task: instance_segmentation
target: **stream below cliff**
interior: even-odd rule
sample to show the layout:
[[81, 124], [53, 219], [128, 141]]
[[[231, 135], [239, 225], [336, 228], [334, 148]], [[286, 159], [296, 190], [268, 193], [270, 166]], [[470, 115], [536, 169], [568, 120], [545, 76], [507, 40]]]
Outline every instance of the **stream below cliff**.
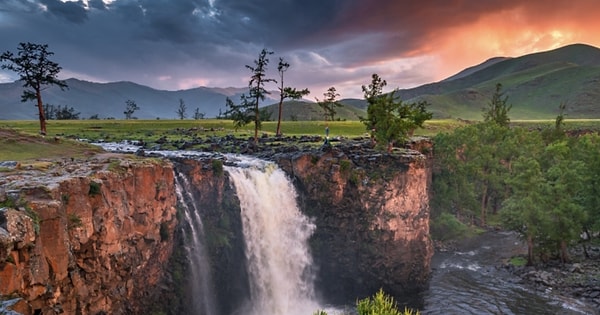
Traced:
[[501, 261], [525, 250], [522, 244], [513, 233], [503, 232], [488, 232], [483, 235], [458, 245], [459, 250], [453, 251], [437, 252], [432, 258], [432, 273], [429, 290], [424, 293], [424, 308], [421, 313], [425, 315], [444, 314], [598, 314], [597, 310], [576, 300], [556, 294], [552, 291], [540, 292], [528, 287], [520, 282], [521, 279], [502, 268], [498, 268]]

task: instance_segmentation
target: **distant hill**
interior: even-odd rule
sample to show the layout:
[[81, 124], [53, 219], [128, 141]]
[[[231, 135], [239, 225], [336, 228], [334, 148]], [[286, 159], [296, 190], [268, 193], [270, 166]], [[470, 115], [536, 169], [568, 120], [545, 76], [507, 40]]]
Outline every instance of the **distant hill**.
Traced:
[[[158, 90], [130, 82], [95, 83], [71, 78], [66, 81], [69, 88], [63, 91], [56, 87], [50, 87], [43, 92], [43, 99], [45, 104], [73, 107], [76, 111], [81, 113], [80, 117], [84, 119], [97, 114], [101, 119], [110, 117], [120, 119], [124, 118], [125, 101], [131, 99], [141, 108], [133, 114], [140, 119], [150, 119], [161, 118], [166, 119], [177, 118], [176, 112], [182, 99], [186, 105], [187, 116], [191, 118], [197, 107], [207, 117], [216, 117], [220, 111], [225, 112], [225, 98], [229, 97], [237, 102], [241, 94], [248, 92], [247, 88], [211, 88], [203, 87], [185, 90], [173, 91]], [[0, 84], [0, 119], [37, 119], [34, 103], [21, 103], [22, 84], [18, 82]], [[272, 98], [269, 102], [273, 102]]]
[[[282, 119], [285, 120], [307, 121], [324, 120], [323, 110], [319, 107], [317, 103], [301, 100], [303, 101], [288, 101], [284, 102], [282, 113]], [[335, 119], [346, 120], [358, 120], [362, 117], [366, 117], [366, 111], [360, 108], [350, 99], [346, 99], [339, 102], [344, 106], [336, 108]], [[271, 120], [277, 120], [278, 110], [278, 103], [264, 107], [271, 112]], [[363, 99], [358, 101], [358, 102], [366, 104]]]
[[400, 90], [399, 93], [403, 100], [411, 101], [423, 99], [432, 104], [430, 108], [436, 117], [448, 117], [472, 119], [481, 119], [481, 110], [489, 101], [497, 83], [501, 83], [509, 104], [513, 105], [509, 116], [514, 119], [534, 119], [555, 118], [561, 101], [567, 104], [567, 118], [600, 118], [600, 48], [581, 44], [575, 44], [549, 51], [512, 58], [491, 59], [480, 65], [465, 70], [445, 80], [410, 89]]
[[[563, 102], [567, 104], [567, 118], [600, 118], [600, 49], [585, 44], [575, 44], [553, 50], [514, 58], [496, 57], [474, 66], [467, 68], [444, 80], [410, 89], [401, 89], [398, 93], [403, 100], [409, 102], [424, 100], [428, 101], [435, 118], [482, 119], [481, 111], [489, 101], [497, 83], [501, 83], [512, 109], [509, 114], [511, 119], [547, 119], [556, 117], [558, 107]], [[242, 93], [247, 93], [247, 88], [210, 88], [202, 87], [188, 90], [172, 91], [157, 90], [130, 82], [97, 83], [68, 79], [69, 90], [65, 91], [52, 87], [44, 91], [44, 102], [48, 104], [73, 107], [85, 118], [98, 114], [100, 118], [124, 118], [125, 101], [132, 98], [141, 108], [133, 115], [141, 119], [174, 118], [181, 98], [187, 106], [187, 113], [190, 118], [197, 107], [207, 117], [216, 117], [220, 111], [225, 112], [225, 98], [230, 97], [236, 103]], [[22, 88], [20, 82], [0, 84], [0, 119], [36, 119], [34, 108], [20, 102]], [[308, 101], [292, 101], [284, 104], [284, 120], [322, 120], [322, 112], [316, 103]], [[337, 109], [339, 119], [356, 120], [365, 116], [366, 102], [362, 99], [342, 99], [344, 107]], [[277, 120], [277, 105], [275, 99], [268, 99], [261, 105], [267, 105], [272, 112], [272, 119]]]

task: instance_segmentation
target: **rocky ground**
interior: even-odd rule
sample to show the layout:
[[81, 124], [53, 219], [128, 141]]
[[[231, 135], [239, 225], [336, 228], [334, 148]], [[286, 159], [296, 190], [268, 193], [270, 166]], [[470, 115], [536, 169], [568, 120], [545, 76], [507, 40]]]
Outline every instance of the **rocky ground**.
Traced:
[[571, 262], [563, 264], [556, 260], [530, 267], [526, 266], [522, 267], [516, 267], [512, 265], [506, 265], [502, 266], [521, 278], [522, 283], [526, 284], [536, 289], [547, 293], [552, 292], [564, 296], [573, 298], [581, 301], [588, 305], [592, 305], [600, 314], [600, 246], [589, 246], [588, 251], [590, 257], [586, 258], [581, 247], [576, 248], [571, 250]]

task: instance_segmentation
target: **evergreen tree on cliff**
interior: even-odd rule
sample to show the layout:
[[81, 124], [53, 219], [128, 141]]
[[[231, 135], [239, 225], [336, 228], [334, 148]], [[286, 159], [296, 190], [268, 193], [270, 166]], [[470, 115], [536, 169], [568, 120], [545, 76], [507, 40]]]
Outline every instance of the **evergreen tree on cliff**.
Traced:
[[243, 94], [241, 97], [241, 104], [236, 104], [230, 99], [226, 97], [226, 104], [227, 110], [225, 113], [225, 117], [233, 119], [236, 129], [245, 125], [254, 120], [255, 127], [254, 134], [254, 143], [258, 143], [258, 131], [261, 126], [261, 117], [259, 107], [259, 102], [264, 100], [270, 92], [265, 89], [264, 85], [269, 82], [276, 82], [276, 80], [266, 77], [267, 66], [269, 62], [268, 56], [274, 53], [264, 48], [259, 54], [258, 59], [254, 61], [254, 66], [245, 65], [252, 73], [249, 83], [249, 91], [248, 95]]
[[372, 74], [372, 83], [368, 86], [361, 86], [368, 105], [367, 110], [367, 119], [360, 119], [372, 133], [378, 144], [387, 145], [387, 151], [391, 152], [395, 143], [404, 141], [410, 136], [416, 128], [421, 127], [425, 121], [432, 118], [432, 113], [426, 110], [428, 103], [424, 101], [408, 104], [403, 102], [396, 94], [397, 90], [387, 94], [383, 94], [383, 88], [387, 85], [386, 81], [380, 78], [377, 74]]
[[57, 85], [63, 90], [68, 87], [65, 81], [58, 80], [57, 76], [61, 69], [59, 64], [47, 59], [55, 53], [48, 51], [48, 45], [44, 44], [28, 43], [19, 43], [18, 51], [16, 55], [9, 51], [7, 51], [0, 55], [1, 68], [13, 71], [18, 73], [25, 89], [23, 92], [21, 101], [25, 102], [36, 99], [40, 124], [40, 134], [46, 135], [46, 120], [41, 92], [47, 85]]
[[280, 99], [278, 109], [278, 120], [276, 132], [276, 136], [281, 136], [281, 124], [283, 107], [283, 103], [285, 99], [290, 99], [294, 100], [299, 99], [311, 92], [307, 89], [299, 90], [299, 91], [295, 89], [297, 88], [287, 87], [284, 86], [284, 73], [291, 65], [282, 58], [279, 59], [278, 70], [280, 79], [279, 83], [280, 83], [279, 89], [280, 93]]

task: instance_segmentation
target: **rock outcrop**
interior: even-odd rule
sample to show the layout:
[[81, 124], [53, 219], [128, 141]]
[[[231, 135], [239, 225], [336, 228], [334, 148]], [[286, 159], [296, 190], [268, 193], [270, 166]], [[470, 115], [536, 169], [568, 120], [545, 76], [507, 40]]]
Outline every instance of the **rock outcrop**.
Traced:
[[173, 243], [169, 238], [176, 226], [176, 195], [174, 191], [172, 165], [167, 161], [110, 155], [104, 155], [85, 161], [50, 161], [41, 169], [34, 169], [5, 174], [0, 180], [0, 295], [4, 297], [18, 297], [22, 299], [11, 308], [23, 314], [129, 314], [142, 313], [157, 292], [156, 286], [164, 277], [166, 264], [171, 255]]
[[[329, 300], [336, 303], [349, 303], [360, 297], [369, 296], [381, 288], [402, 302], [417, 306], [420, 302], [416, 294], [426, 288], [430, 272], [430, 265], [433, 249], [429, 234], [429, 188], [431, 180], [429, 157], [413, 150], [401, 150], [392, 154], [377, 152], [363, 146], [350, 147], [336, 146], [311, 154], [284, 154], [275, 156], [276, 161], [294, 180], [298, 189], [301, 208], [316, 221], [317, 229], [312, 239], [313, 254], [318, 270], [318, 287]], [[425, 141], [417, 146], [425, 151], [432, 145]]]

